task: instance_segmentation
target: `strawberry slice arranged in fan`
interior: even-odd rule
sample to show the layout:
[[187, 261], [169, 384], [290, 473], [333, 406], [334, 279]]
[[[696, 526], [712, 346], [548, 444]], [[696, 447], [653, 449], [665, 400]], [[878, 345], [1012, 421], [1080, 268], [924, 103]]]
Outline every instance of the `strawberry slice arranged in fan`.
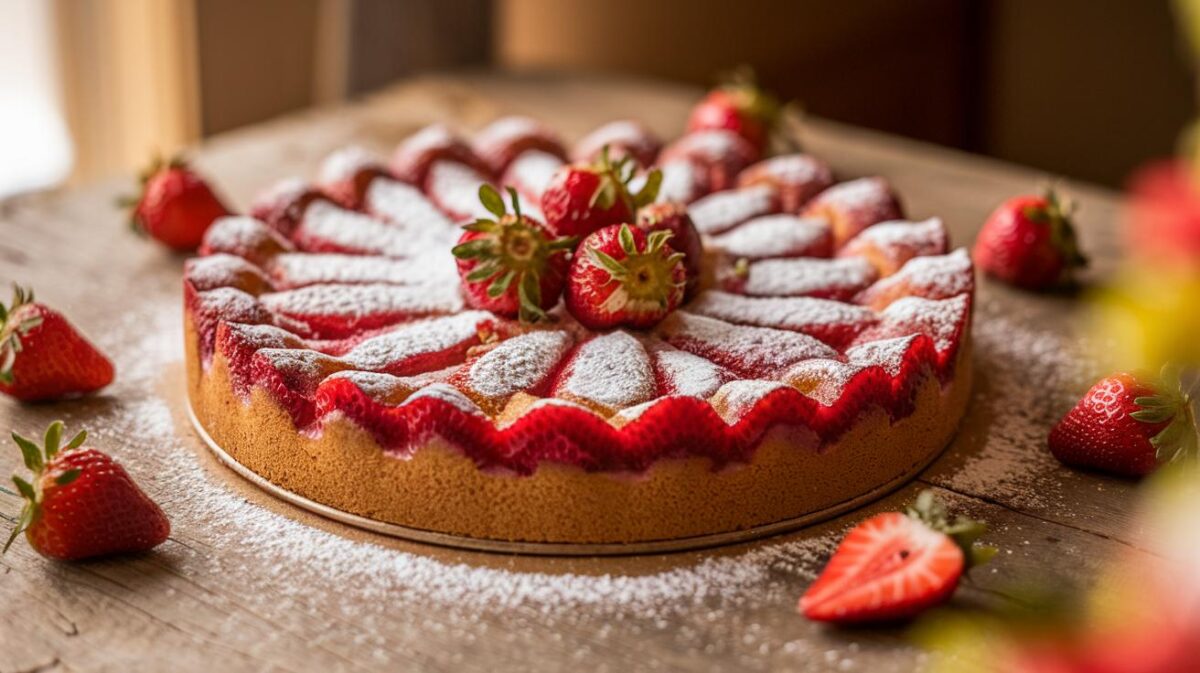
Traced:
[[945, 601], [953, 594], [964, 572], [989, 560], [996, 552], [995, 548], [975, 546], [975, 541], [987, 530], [983, 524], [963, 518], [950, 519], [943, 505], [928, 490], [922, 492], [906, 513], [892, 512], [876, 515], [859, 524], [845, 537], [821, 574], [800, 599], [799, 611], [811, 620], [845, 624], [872, 623], [906, 619]]

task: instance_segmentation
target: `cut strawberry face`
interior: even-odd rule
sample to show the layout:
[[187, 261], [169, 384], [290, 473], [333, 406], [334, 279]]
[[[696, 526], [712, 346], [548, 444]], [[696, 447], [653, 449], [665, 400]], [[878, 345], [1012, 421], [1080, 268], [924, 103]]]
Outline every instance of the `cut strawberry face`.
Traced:
[[880, 222], [903, 219], [903, 211], [897, 196], [887, 181], [878, 177], [852, 180], [835, 185], [820, 193], [809, 202], [803, 212], [806, 216], [826, 218], [833, 230], [835, 247], [841, 246], [867, 228]]
[[259, 267], [267, 265], [275, 255], [293, 250], [293, 244], [263, 223], [250, 217], [235, 216], [220, 218], [208, 229], [200, 246], [200, 254], [205, 256], [220, 253], [224, 253], [240, 257]]
[[509, 215], [499, 194], [489, 186], [479, 188], [479, 200], [496, 219], [480, 219], [467, 226], [452, 254], [458, 259], [458, 268], [463, 290], [472, 306], [508, 317], [517, 317], [526, 323], [547, 319], [545, 311], [556, 305], [562, 292], [568, 264], [568, 252], [574, 248], [575, 240], [567, 237], [553, 238], [542, 224], [522, 214], [518, 194], [510, 187], [509, 192], [514, 212]]
[[739, 173], [759, 159], [759, 152], [749, 143], [735, 132], [724, 129], [708, 129], [688, 133], [667, 146], [660, 155], [659, 163], [665, 165], [674, 161], [683, 160], [691, 161], [701, 167], [711, 190], [727, 190], [734, 186]]
[[1164, 464], [1196, 459], [1200, 452], [1196, 419], [1190, 396], [1181, 386], [1178, 369], [1167, 365], [1158, 378], [1121, 373], [1106, 377], [1093, 386], [1083, 398], [1052, 430], [1048, 438], [1048, 445], [1052, 453], [1065, 464], [1125, 476], [1138, 477], [1150, 474]]
[[354, 369], [406, 376], [443, 369], [464, 362], [470, 349], [480, 344], [480, 331], [493, 316], [481, 311], [468, 311], [454, 315], [429, 319], [406, 324], [361, 341], [340, 355], [341, 360]]
[[808, 155], [800, 154], [790, 154], [775, 157], [761, 161], [747, 168], [738, 175], [737, 184], [739, 188], [762, 184], [768, 184], [776, 188], [779, 194], [783, 213], [799, 213], [808, 201], [822, 191], [833, 185], [833, 172], [826, 163]]
[[698, 230], [705, 235], [717, 235], [755, 218], [779, 212], [780, 204], [777, 190], [772, 185], [757, 185], [741, 189], [715, 192], [698, 200], [689, 206], [689, 213]]
[[737, 324], [776, 328], [801, 332], [839, 349], [849, 344], [863, 331], [877, 323], [879, 319], [872, 310], [834, 301], [805, 297], [754, 298], [708, 290], [687, 306], [690, 312], [715, 318]]
[[889, 276], [910, 260], [920, 256], [945, 254], [949, 246], [948, 234], [940, 218], [932, 218], [919, 222], [897, 221], [879, 223], [861, 232], [839, 251], [839, 256], [863, 256], [872, 262], [882, 277]]
[[516, 116], [510, 116], [495, 120], [476, 134], [473, 143], [475, 152], [488, 167], [492, 175], [502, 175], [512, 162], [525, 152], [536, 150], [553, 156], [565, 161], [566, 153], [560, 138], [552, 129], [532, 118]]
[[662, 147], [661, 140], [639, 122], [631, 120], [618, 120], [602, 125], [586, 135], [575, 145], [571, 155], [575, 162], [592, 162], [600, 157], [603, 148], [608, 147], [610, 157], [617, 159], [628, 156], [644, 167], [652, 165]]
[[768, 328], [734, 325], [724, 321], [677, 310], [658, 327], [657, 334], [673, 346], [705, 358], [741, 376], [749, 378], [772, 378], [796, 362], [812, 358], [837, 358], [837, 352], [816, 339], [800, 333]]
[[754, 218], [726, 233], [712, 238], [713, 247], [731, 258], [751, 260], [770, 258], [803, 257], [829, 257], [832, 253], [832, 236], [829, 226], [824, 220], [816, 218], [802, 218], [786, 214], [778, 214]]
[[944, 299], [962, 294], [974, 294], [974, 270], [970, 258], [963, 248], [946, 255], [917, 257], [910, 260], [896, 273], [880, 280], [862, 292], [855, 298], [856, 302], [878, 311], [882, 310], [898, 299], [908, 296], [915, 296], [933, 300]]
[[572, 164], [562, 167], [554, 176], [542, 195], [541, 209], [551, 230], [560, 236], [586, 236], [605, 226], [633, 222], [637, 208], [655, 202], [662, 177], [659, 171], [650, 172], [640, 190], [633, 194], [629, 186], [637, 166], [628, 158], [612, 161], [606, 151], [602, 151], [599, 161], [589, 164]]
[[446, 126], [441, 124], [435, 124], [425, 127], [405, 140], [395, 149], [390, 162], [391, 173], [398, 179], [413, 185], [420, 186], [425, 184], [430, 168], [435, 162], [440, 161], [463, 164], [472, 167], [477, 171], [486, 172], [488, 167], [474, 152], [467, 143]]
[[686, 271], [683, 254], [673, 251], [668, 242], [672, 235], [669, 231], [654, 231], [647, 234], [642, 229], [624, 224], [603, 228], [584, 239], [570, 268], [565, 299], [568, 311], [583, 325], [592, 329], [607, 329], [618, 325], [645, 329], [658, 323], [682, 301], [686, 284]]
[[808, 619], [845, 624], [891, 621], [910, 618], [931, 607], [947, 600], [956, 588], [964, 570], [987, 561], [995, 554], [995, 549], [975, 547], [975, 540], [986, 530], [982, 524], [961, 518], [950, 521], [944, 509], [929, 491], [924, 491], [907, 514], [893, 512], [877, 515], [859, 524], [846, 536], [821, 574], [800, 599], [799, 609]]
[[842, 301], [847, 300], [866, 288], [876, 279], [877, 273], [873, 266], [863, 258], [823, 259], [798, 258], [794, 259], [773, 259], [737, 265], [721, 277], [722, 287], [729, 291], [752, 296], [808, 296]]

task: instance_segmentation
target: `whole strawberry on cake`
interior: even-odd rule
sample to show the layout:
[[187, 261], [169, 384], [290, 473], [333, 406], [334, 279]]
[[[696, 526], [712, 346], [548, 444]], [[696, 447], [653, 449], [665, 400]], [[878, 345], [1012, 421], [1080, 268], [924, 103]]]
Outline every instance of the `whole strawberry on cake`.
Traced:
[[237, 463], [282, 488], [335, 509], [391, 524], [480, 540], [604, 544], [696, 539], [829, 513], [901, 483], [934, 458], [951, 439], [967, 404], [971, 376], [970, 329], [975, 272], [964, 250], [952, 251], [941, 219], [906, 220], [897, 192], [880, 176], [837, 183], [825, 162], [803, 154], [763, 157], [767, 116], [736, 124], [712, 112], [718, 103], [744, 114], [728, 92], [707, 99], [684, 135], [665, 145], [636, 121], [607, 123], [569, 149], [542, 121], [507, 116], [468, 138], [444, 126], [429, 127], [404, 140], [388, 160], [353, 150], [332, 155], [315, 183], [287, 180], [264, 193], [245, 215], [215, 221], [184, 275], [186, 339], [190, 402], [199, 426]]

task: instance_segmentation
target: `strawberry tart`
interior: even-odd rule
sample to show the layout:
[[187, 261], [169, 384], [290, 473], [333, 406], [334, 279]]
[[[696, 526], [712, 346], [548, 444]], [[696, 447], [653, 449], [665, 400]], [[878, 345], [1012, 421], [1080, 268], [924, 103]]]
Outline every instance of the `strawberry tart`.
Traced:
[[637, 122], [612, 122], [567, 148], [554, 131], [531, 119], [506, 117], [467, 139], [445, 126], [430, 126], [403, 142], [388, 161], [354, 149], [329, 156], [315, 182], [285, 181], [258, 198], [248, 214], [215, 221], [184, 277], [188, 386], [192, 412], [203, 431], [239, 465], [281, 489], [341, 512], [395, 526], [475, 540], [606, 545], [706, 539], [736, 531], [770, 528], [838, 509], [901, 483], [931, 461], [951, 439], [967, 404], [971, 376], [970, 321], [975, 277], [966, 252], [952, 250], [940, 219], [909, 221], [888, 181], [876, 176], [836, 182], [827, 164], [803, 153], [766, 157], [734, 129], [694, 123], [683, 137], [665, 145]]

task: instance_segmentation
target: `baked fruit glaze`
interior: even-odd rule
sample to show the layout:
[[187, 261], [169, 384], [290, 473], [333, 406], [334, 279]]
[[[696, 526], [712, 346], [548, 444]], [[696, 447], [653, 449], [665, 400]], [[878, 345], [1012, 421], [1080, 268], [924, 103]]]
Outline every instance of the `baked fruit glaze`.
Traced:
[[[209, 435], [240, 464], [287, 490], [346, 512], [423, 530], [494, 540], [582, 543], [624, 543], [689, 538], [779, 522], [838, 506], [912, 475], [950, 441], [966, 406], [970, 381], [969, 328], [974, 285], [972, 264], [964, 250], [951, 251], [941, 220], [907, 221], [893, 189], [880, 177], [836, 182], [826, 163], [801, 153], [759, 159], [757, 150], [729, 130], [694, 130], [666, 146], [635, 122], [613, 122], [580, 140], [569, 153], [553, 132], [534, 120], [508, 117], [467, 139], [434, 125], [405, 140], [386, 163], [353, 148], [328, 157], [316, 182], [285, 181], [257, 198], [249, 215], [218, 219], [185, 272], [187, 362], [192, 410]], [[464, 222], [489, 216], [477, 196], [482, 182], [515, 187], [527, 215], [540, 219], [540, 194], [565, 161], [593, 158], [604, 145], [664, 174], [658, 200], [684, 203], [704, 242], [699, 279], [684, 304], [651, 329], [593, 332], [583, 327], [558, 303], [549, 320], [530, 325], [466, 306], [452, 252]]]

